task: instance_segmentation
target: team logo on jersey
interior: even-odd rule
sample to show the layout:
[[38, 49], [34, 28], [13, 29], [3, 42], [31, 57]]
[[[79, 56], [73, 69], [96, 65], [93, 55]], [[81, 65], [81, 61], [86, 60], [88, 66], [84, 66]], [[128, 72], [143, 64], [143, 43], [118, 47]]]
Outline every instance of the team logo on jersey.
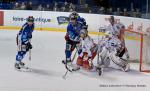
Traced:
[[58, 19], [57, 20], [59, 25], [63, 24], [67, 25], [65, 24], [68, 24], [69, 20], [69, 18], [65, 16], [60, 16], [56, 18]]

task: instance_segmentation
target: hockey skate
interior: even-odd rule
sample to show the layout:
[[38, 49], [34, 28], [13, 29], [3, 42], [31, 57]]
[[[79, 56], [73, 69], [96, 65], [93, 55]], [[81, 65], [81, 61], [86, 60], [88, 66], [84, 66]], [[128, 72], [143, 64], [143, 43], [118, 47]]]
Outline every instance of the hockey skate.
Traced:
[[123, 67], [122, 68], [121, 70], [125, 72], [128, 72], [130, 70], [130, 66], [131, 65], [127, 64]]
[[22, 62], [18, 63], [21, 65], [19, 66], [24, 66], [26, 64]]
[[62, 60], [62, 63], [65, 65], [72, 66], [72, 61], [70, 60]]
[[97, 71], [99, 76], [103, 75], [102, 74], [102, 68], [101, 67], [97, 67], [96, 70]]
[[25, 66], [25, 63], [21, 62], [19, 63], [20, 67], [20, 68], [29, 69], [29, 68]]
[[21, 69], [21, 68], [18, 63], [17, 64], [16, 62], [14, 67], [18, 70]]

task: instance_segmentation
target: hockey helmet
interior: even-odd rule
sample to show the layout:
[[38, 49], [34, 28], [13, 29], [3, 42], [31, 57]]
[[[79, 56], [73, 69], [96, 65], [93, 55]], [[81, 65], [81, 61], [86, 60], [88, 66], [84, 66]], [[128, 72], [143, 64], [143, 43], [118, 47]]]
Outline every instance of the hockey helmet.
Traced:
[[81, 29], [79, 35], [80, 33], [80, 37], [84, 37], [87, 36], [88, 32], [86, 29]]
[[34, 22], [34, 20], [33, 16], [29, 16], [27, 19], [27, 22]]
[[106, 37], [112, 37], [113, 35], [113, 33], [109, 31], [106, 31], [105, 33]]
[[116, 21], [115, 20], [114, 16], [110, 16], [110, 21], [112, 22]]
[[73, 11], [69, 16], [70, 20], [73, 16], [74, 17], [77, 19], [79, 15], [78, 14], [76, 11]]
[[87, 30], [88, 29], [88, 25], [84, 25], [83, 27], [82, 25], [82, 29], [86, 29]]
[[70, 16], [70, 20], [77, 20], [77, 17], [76, 16], [71, 14]]
[[71, 14], [77, 17], [80, 15], [75, 11], [74, 10]]

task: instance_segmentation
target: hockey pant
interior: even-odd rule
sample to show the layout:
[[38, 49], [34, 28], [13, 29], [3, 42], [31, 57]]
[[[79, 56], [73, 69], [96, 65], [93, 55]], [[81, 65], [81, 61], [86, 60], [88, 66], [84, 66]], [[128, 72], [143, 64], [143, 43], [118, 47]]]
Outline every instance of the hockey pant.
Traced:
[[[79, 45], [79, 42], [75, 42], [68, 39], [66, 42], [66, 46], [65, 50], [66, 60], [71, 60], [71, 57], [72, 53], [77, 46], [78, 43]], [[78, 52], [79, 52], [79, 51], [78, 50]]]
[[[88, 62], [91, 61], [95, 58], [95, 57], [97, 53], [97, 51], [95, 50], [92, 50], [92, 56], [90, 57], [88, 57], [88, 53], [87, 52], [83, 52], [83, 56], [82, 57], [78, 56], [77, 61], [77, 63], [75, 63], [79, 66], [82, 66], [83, 68], [88, 70], [92, 69], [92, 67], [90, 63]], [[94, 48], [96, 49], [96, 47]]]
[[16, 60], [17, 62], [21, 62], [25, 55], [29, 50], [28, 46], [24, 44], [21, 43], [21, 41], [17, 35], [16, 41], [18, 49], [18, 51], [16, 56]]

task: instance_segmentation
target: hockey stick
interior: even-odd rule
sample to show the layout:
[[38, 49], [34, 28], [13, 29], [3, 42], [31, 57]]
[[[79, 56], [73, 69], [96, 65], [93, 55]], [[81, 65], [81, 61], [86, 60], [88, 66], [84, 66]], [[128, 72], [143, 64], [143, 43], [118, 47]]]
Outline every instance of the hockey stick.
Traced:
[[[63, 77], [65, 80], [68, 72], [73, 72], [74, 70], [69, 68], [66, 62], [65, 64], [64, 62], [65, 66], [65, 67], [67, 70], [63, 76]], [[71, 64], [73, 62], [75, 58], [78, 51], [78, 49], [76, 49], [76, 51], [71, 61]]]
[[[29, 49], [29, 61], [31, 61], [31, 49]], [[31, 39], [29, 41], [31, 44]]]
[[29, 49], [29, 61], [31, 61], [31, 49]]
[[100, 55], [100, 43], [102, 40], [100, 42], [100, 32], [105, 30], [101, 27], [100, 28], [98, 34], [98, 45], [97, 58], [97, 62], [98, 66], [97, 67], [97, 71], [100, 77], [102, 73], [102, 69], [103, 68], [99, 67]]
[[98, 34], [98, 45], [97, 58], [97, 65], [99, 62], [99, 55], [100, 57], [99, 53], [100, 49], [99, 50], [100, 44], [100, 34], [99, 34], [101, 30], [101, 29], [100, 27]]

